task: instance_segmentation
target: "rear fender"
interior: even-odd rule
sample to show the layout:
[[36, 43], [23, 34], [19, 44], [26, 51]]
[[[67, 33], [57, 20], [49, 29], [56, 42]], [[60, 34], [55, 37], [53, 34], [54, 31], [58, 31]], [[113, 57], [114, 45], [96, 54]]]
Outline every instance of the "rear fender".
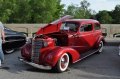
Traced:
[[45, 56], [45, 59], [48, 64], [52, 66], [55, 66], [58, 61], [63, 54], [66, 53], [70, 56], [71, 59], [69, 59], [73, 62], [72, 63], [78, 60], [79, 58], [80, 60], [80, 56], [79, 52], [78, 52], [75, 50], [71, 48], [65, 47], [56, 47], [55, 49], [50, 52], [50, 53]]
[[104, 44], [105, 41], [103, 36], [100, 36], [95, 45], [96, 48], [98, 48], [100, 41], [103, 41]]

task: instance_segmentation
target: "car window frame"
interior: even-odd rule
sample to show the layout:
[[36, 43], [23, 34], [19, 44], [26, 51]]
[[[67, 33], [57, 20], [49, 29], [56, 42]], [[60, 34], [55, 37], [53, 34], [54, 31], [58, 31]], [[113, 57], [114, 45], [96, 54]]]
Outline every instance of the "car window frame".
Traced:
[[[94, 30], [100, 30], [101, 29], [101, 25], [98, 23], [94, 23]], [[96, 29], [96, 25], [99, 25], [99, 29]]]
[[[79, 32], [83, 33], [86, 32], [92, 32], [93, 30], [93, 23], [85, 23], [83, 24], [82, 23], [79, 29]], [[88, 25], [91, 24], [92, 29], [89, 31], [81, 31], [81, 28], [85, 26], [84, 25]]]

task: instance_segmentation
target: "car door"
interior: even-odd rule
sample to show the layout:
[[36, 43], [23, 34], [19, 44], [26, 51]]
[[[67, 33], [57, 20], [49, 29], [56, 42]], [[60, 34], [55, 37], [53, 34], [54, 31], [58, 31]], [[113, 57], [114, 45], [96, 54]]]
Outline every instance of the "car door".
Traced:
[[[78, 28], [77, 29], [75, 32], [71, 27], [72, 31], [73, 32], [69, 32], [69, 46], [78, 51], [79, 52], [84, 52], [86, 50], [87, 46], [85, 45], [85, 41], [84, 43], [82, 38], [81, 40], [80, 30], [79, 32], [80, 23], [78, 23], [76, 24]], [[75, 29], [75, 26], [74, 27]]]
[[[88, 50], [93, 47], [95, 38], [93, 35], [94, 33], [93, 28], [93, 24], [91, 23], [85, 23], [81, 24], [79, 31], [78, 38], [77, 36], [77, 41], [80, 41], [76, 44], [83, 47], [82, 51], [84, 52]], [[80, 51], [81, 51], [81, 50], [80, 49]]]
[[74, 48], [81, 53], [83, 53], [87, 51], [91, 48], [93, 47], [95, 41], [93, 40], [95, 40], [93, 28], [93, 24], [91, 23], [82, 23], [79, 28], [77, 33], [75, 33], [74, 38]]
[[97, 42], [100, 36], [101, 34], [102, 36], [101, 28], [99, 23], [94, 23], [94, 33], [95, 41]]

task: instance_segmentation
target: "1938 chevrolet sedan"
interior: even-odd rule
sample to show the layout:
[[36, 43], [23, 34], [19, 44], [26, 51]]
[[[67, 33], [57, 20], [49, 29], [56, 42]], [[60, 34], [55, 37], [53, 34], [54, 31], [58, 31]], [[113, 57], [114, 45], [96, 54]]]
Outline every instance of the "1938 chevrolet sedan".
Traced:
[[56, 69], [58, 72], [62, 72], [66, 70], [68, 67], [70, 63], [74, 63], [87, 57], [95, 53], [101, 53], [103, 49], [103, 46], [104, 38], [102, 35], [100, 24], [98, 21], [90, 19], [71, 19], [70, 20], [71, 16], [67, 15], [53, 22], [38, 30], [35, 37], [31, 39], [31, 41], [26, 44], [22, 47], [21, 52], [22, 58], [20, 58], [21, 61], [25, 61], [24, 62], [33, 66], [37, 65], [37, 66], [41, 65], [44, 66], [48, 66], [52, 68], [52, 69]]

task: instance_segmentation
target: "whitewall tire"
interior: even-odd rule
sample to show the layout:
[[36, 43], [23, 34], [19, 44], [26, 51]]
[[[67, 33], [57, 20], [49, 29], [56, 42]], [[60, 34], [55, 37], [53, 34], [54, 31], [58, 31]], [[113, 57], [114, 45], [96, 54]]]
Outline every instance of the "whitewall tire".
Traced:
[[98, 49], [98, 53], [101, 53], [103, 50], [103, 41], [100, 41]]
[[69, 55], [66, 53], [64, 53], [60, 58], [56, 66], [56, 68], [58, 72], [62, 72], [66, 71], [69, 65]]
[[16, 50], [14, 49], [7, 49], [3, 51], [7, 54], [10, 54], [14, 52]]

